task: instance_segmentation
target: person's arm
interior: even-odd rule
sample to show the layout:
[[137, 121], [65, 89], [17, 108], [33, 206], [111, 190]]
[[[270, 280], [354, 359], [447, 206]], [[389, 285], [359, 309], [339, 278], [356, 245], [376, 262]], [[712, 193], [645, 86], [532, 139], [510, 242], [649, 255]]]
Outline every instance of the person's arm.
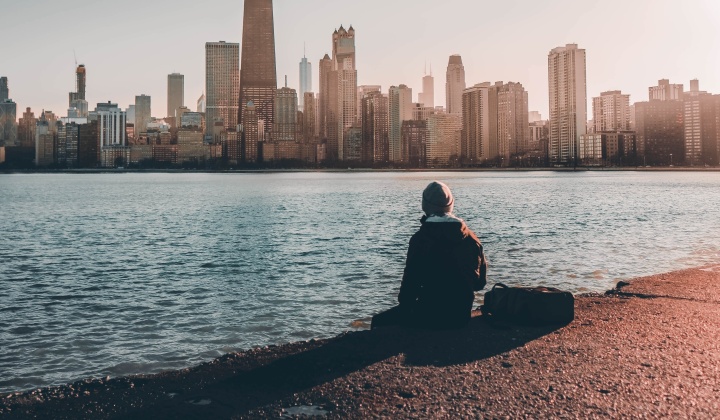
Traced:
[[398, 301], [401, 305], [406, 304], [411, 304], [416, 301], [419, 294], [420, 283], [418, 273], [418, 247], [419, 245], [415, 234], [411, 239], [409, 245], [406, 259], [406, 263], [400, 289], [398, 296]]
[[476, 291], [482, 290], [485, 286], [487, 282], [486, 275], [487, 277], [487, 260], [485, 256], [484, 251], [482, 244], [478, 240], [478, 265], [477, 276], [474, 280], [473, 289]]

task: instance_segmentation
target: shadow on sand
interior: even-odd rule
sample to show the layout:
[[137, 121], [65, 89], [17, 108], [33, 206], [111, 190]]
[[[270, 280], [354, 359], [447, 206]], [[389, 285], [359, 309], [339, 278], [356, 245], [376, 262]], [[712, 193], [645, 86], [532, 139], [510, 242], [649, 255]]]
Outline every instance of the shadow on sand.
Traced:
[[[295, 394], [334, 380], [395, 356], [404, 355], [405, 366], [431, 366], [442, 367], [466, 364], [504, 353], [557, 330], [562, 327], [525, 327], [493, 325], [481, 317], [474, 317], [466, 328], [444, 331], [431, 331], [393, 327], [347, 334], [331, 340], [316, 348], [296, 354], [286, 356], [254, 369], [242, 371], [228, 378], [207, 384], [201, 391], [181, 396], [182, 404], [177, 401], [157, 404], [152, 407], [143, 407], [130, 417], [152, 418], [181, 416], [186, 418], [231, 417], [265, 406], [277, 401], [287, 400]], [[191, 405], [187, 401], [213, 401], [203, 406]]]

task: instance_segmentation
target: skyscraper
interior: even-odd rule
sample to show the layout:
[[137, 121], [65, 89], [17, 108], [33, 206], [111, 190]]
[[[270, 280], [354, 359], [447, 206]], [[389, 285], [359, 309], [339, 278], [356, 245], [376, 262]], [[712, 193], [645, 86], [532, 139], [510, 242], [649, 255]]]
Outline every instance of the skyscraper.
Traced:
[[714, 166], [719, 163], [720, 143], [720, 95], [715, 95], [699, 90], [699, 80], [691, 80], [691, 87], [689, 92], [684, 93], [684, 115], [685, 163], [691, 166], [700, 165], [710, 165]]
[[356, 98], [357, 104], [357, 113], [356, 122], [359, 127], [362, 123], [362, 100], [369, 94], [373, 92], [381, 92], [381, 85], [361, 85], [357, 87], [357, 94]]
[[[178, 108], [184, 106], [184, 75], [176, 73], [168, 75], [167, 104], [167, 117], [177, 117], [176, 112]], [[176, 123], [176, 127], [180, 125]]]
[[402, 123], [413, 119], [412, 89], [402, 83], [400, 86], [392, 86], [389, 90], [389, 160], [392, 162], [399, 162], [407, 160], [407, 156], [403, 155], [402, 140], [401, 133]]
[[8, 78], [6, 77], [0, 77], [0, 102], [9, 99], [9, 95]]
[[238, 118], [239, 77], [240, 47], [239, 43], [228, 43], [221, 41], [206, 43], [206, 96], [205, 100], [206, 124], [206, 136], [213, 136], [214, 124], [220, 121], [226, 131], [237, 130]]
[[139, 137], [141, 133], [146, 133], [151, 119], [151, 97], [146, 95], [135, 96], [135, 133], [136, 137]]
[[303, 116], [303, 123], [302, 121], [303, 132], [302, 141], [305, 143], [315, 143], [318, 133], [317, 120], [318, 122], [317, 109], [317, 101], [313, 92], [306, 92], [304, 96], [305, 109], [302, 114]]
[[304, 112], [304, 107], [305, 93], [312, 92], [312, 67], [310, 63], [304, 55], [299, 65], [300, 75], [299, 104], [299, 110]]
[[630, 95], [625, 95], [620, 91], [610, 91], [601, 93], [601, 97], [593, 97], [593, 119], [594, 131], [597, 133], [603, 132], [624, 131], [630, 130]]
[[205, 113], [206, 111], [206, 98], [204, 93], [204, 91], [198, 99], [196, 105], [196, 112], [201, 113]]
[[453, 158], [459, 156], [459, 150], [462, 127], [462, 119], [460, 115], [454, 114], [434, 114], [429, 117], [427, 124], [428, 133], [426, 147], [426, 161], [427, 165], [447, 165], [451, 163]]
[[9, 93], [8, 80], [5, 76], [0, 79], [0, 145], [14, 146], [17, 139], [17, 104], [9, 98]]
[[378, 163], [383, 164], [388, 162], [389, 157], [388, 116], [388, 97], [379, 92], [371, 92], [363, 98], [362, 105], [363, 114], [362, 119], [362, 137], [361, 160], [366, 163]]
[[424, 107], [433, 108], [435, 107], [434, 90], [434, 78], [432, 74], [432, 67], [430, 67], [430, 74], [426, 73], [422, 80], [423, 88], [422, 92], [418, 96], [418, 102], [424, 106]]
[[579, 49], [577, 44], [569, 44], [564, 47], [559, 47], [551, 50], [548, 57], [549, 105], [550, 114], [549, 157], [552, 164], [571, 164], [578, 155], [578, 144], [581, 135], [586, 134], [587, 124], [586, 52], [584, 49]]
[[488, 159], [493, 159], [498, 155], [497, 144], [497, 91], [488, 81], [465, 89], [463, 95], [463, 111], [460, 155], [469, 165], [478, 164]]
[[522, 84], [511, 82], [506, 83], [498, 82], [494, 85], [497, 90], [497, 113], [498, 117], [497, 124], [498, 153], [501, 158], [501, 164], [506, 165], [511, 163], [509, 159], [517, 157], [519, 159], [520, 155], [529, 149], [528, 95]]
[[658, 86], [654, 86], [649, 88], [649, 100], [659, 100], [663, 101], [678, 100], [683, 100], [684, 86], [681, 84], [670, 84], [669, 79], [663, 79], [658, 81]]
[[345, 160], [344, 153], [344, 141], [345, 131], [357, 123], [357, 78], [355, 40], [355, 31], [352, 26], [346, 31], [342, 25], [332, 35], [333, 45], [332, 68], [328, 75], [328, 94], [327, 98], [328, 102], [327, 127], [327, 156], [329, 160]]
[[461, 56], [459, 55], [451, 55], [449, 60], [446, 77], [446, 110], [448, 114], [462, 114], [462, 98], [463, 92], [466, 87], [465, 72]]
[[[264, 133], [272, 130], [274, 119], [275, 96], [277, 91], [276, 63], [274, 31], [273, 4], [272, 0], [245, 0], [244, 6], [242, 52], [239, 103], [240, 107], [238, 121], [244, 125], [243, 117], [245, 108], [249, 102], [253, 102], [258, 120], [264, 127]], [[264, 134], [259, 132], [260, 139], [264, 138]]]
[[72, 109], [79, 117], [88, 117], [88, 103], [86, 100], [86, 70], [85, 65], [81, 64], [77, 67], [75, 75], [76, 83], [75, 92], [69, 92], [69, 110], [68, 115], [70, 115]]

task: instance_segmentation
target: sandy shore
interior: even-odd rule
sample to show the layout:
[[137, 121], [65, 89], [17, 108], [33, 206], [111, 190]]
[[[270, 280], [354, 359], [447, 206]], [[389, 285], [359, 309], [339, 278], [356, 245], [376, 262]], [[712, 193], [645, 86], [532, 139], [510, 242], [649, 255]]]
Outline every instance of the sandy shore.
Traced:
[[580, 296], [576, 301], [576, 320], [565, 327], [527, 328], [490, 325], [478, 316], [463, 330], [439, 332], [393, 329], [348, 333], [332, 339], [297, 343], [227, 355], [199, 367], [155, 375], [79, 382], [71, 385], [0, 396], [0, 418], [272, 418], [315, 415], [331, 418], [385, 418], [568, 417], [572, 418], [623, 417], [720, 418], [720, 266], [694, 269], [637, 279], [603, 296]]

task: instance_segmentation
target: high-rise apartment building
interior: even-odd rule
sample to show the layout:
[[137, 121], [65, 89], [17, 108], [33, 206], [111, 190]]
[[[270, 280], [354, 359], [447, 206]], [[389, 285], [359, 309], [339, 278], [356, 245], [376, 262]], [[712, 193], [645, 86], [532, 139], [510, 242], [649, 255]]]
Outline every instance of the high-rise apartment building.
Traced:
[[407, 160], [407, 155], [403, 154], [401, 130], [404, 121], [408, 121], [413, 119], [412, 89], [402, 83], [400, 86], [391, 86], [389, 90], [389, 160], [392, 162], [399, 162]]
[[446, 112], [449, 114], [462, 114], [462, 95], [466, 87], [465, 74], [465, 70], [460, 55], [452, 55], [449, 59], [446, 76]]
[[497, 140], [497, 126], [498, 120], [497, 105], [497, 90], [488, 81], [465, 89], [462, 97], [463, 105], [461, 142], [460, 155], [466, 163], [472, 165], [479, 164], [498, 155]]
[[644, 164], [655, 166], [666, 166], [683, 162], [685, 157], [684, 130], [684, 104], [682, 100], [665, 100], [658, 99], [645, 102], [636, 102], [635, 106], [638, 159], [642, 159]]
[[593, 121], [594, 129], [595, 133], [606, 132], [626, 131], [630, 130], [630, 95], [624, 94], [620, 91], [610, 91], [601, 93], [601, 97], [593, 97]]
[[389, 161], [389, 102], [388, 97], [379, 92], [371, 92], [365, 96], [362, 102], [362, 145], [361, 160], [366, 163], [375, 163], [384, 164]]
[[37, 121], [34, 114], [28, 106], [19, 121], [18, 126], [18, 142], [21, 147], [33, 147], [35, 143], [35, 132]]
[[135, 97], [135, 119], [134, 124], [136, 137], [140, 136], [143, 133], [147, 132], [149, 123], [151, 122], [151, 97], [147, 95], [140, 95]]
[[663, 79], [658, 81], [658, 86], [649, 87], [649, 100], [659, 100], [663, 101], [678, 100], [683, 100], [684, 86], [681, 84], [671, 84], [668, 79]]
[[[177, 110], [184, 106], [184, 75], [176, 73], [168, 75], [167, 102], [167, 116], [180, 119], [177, 115]], [[175, 126], [178, 126], [177, 121]]]
[[287, 86], [277, 90], [276, 98], [273, 137], [273, 141], [296, 141], [298, 99], [296, 90]]
[[512, 159], [520, 159], [521, 155], [529, 150], [529, 126], [528, 95], [522, 84], [511, 82], [505, 84], [499, 82], [494, 86], [497, 90], [497, 110], [498, 120], [497, 124], [498, 154], [501, 158], [501, 164], [510, 164]]
[[258, 117], [257, 110], [253, 101], [249, 101], [243, 112], [243, 129], [239, 136], [241, 140], [239, 150], [240, 157], [239, 158], [241, 162], [252, 163], [258, 162], [260, 158], [259, 151], [260, 136], [259, 129], [261, 124]]
[[55, 121], [47, 119], [41, 117], [37, 122], [36, 130], [35, 149], [35, 162], [37, 167], [45, 167], [53, 165], [55, 161], [56, 150], [55, 150], [56, 125]]
[[684, 123], [685, 163], [691, 166], [702, 165], [715, 165], [719, 164], [720, 144], [720, 95], [713, 95], [699, 90], [699, 80], [693, 80], [690, 85], [692, 89], [684, 94]]
[[277, 85], [273, 4], [272, 0], [245, 0], [244, 6], [242, 52], [242, 61], [240, 71], [240, 90], [239, 99], [240, 109], [238, 121], [244, 126], [246, 122], [242, 119], [244, 110], [251, 100], [254, 105], [259, 124], [262, 125], [262, 132], [258, 134], [262, 140], [273, 128], [275, 112], [274, 110]]
[[419, 103], [426, 107], [433, 108], [435, 107], [434, 80], [432, 73], [432, 66], [430, 69], [430, 74], [426, 73], [422, 80], [423, 90], [419, 93], [418, 98]]
[[206, 135], [212, 137], [216, 122], [220, 122], [225, 131], [236, 131], [238, 123], [238, 100], [240, 93], [240, 45], [236, 43], [221, 42], [206, 42], [206, 84], [205, 101], [206, 123]]
[[319, 85], [318, 108], [318, 129], [320, 139], [328, 140], [328, 122], [330, 99], [330, 77], [333, 67], [332, 60], [327, 53], [319, 62]]
[[414, 120], [410, 121], [404, 121], [401, 128], [403, 155], [406, 156], [405, 161], [410, 167], [417, 168], [425, 167], [425, 158], [427, 138], [428, 134], [427, 127], [427, 120]]
[[312, 92], [312, 66], [308, 59], [304, 56], [299, 64], [300, 85], [299, 92], [299, 110], [304, 112], [305, 108], [305, 93]]
[[586, 74], [586, 51], [575, 44], [569, 44], [564, 47], [559, 47], [552, 50], [548, 56], [549, 106], [550, 111], [549, 142], [549, 157], [552, 164], [573, 164], [578, 155], [578, 143], [581, 135], [587, 132], [587, 97]]
[[453, 160], [459, 156], [460, 148], [460, 142], [462, 127], [462, 119], [461, 115], [453, 114], [435, 114], [430, 116], [427, 122], [428, 132], [426, 147], [426, 162], [428, 166], [446, 166], [454, 163]]
[[361, 85], [357, 87], [357, 93], [356, 97], [357, 103], [357, 113], [356, 122], [359, 127], [362, 123], [362, 101], [364, 97], [373, 92], [381, 92], [381, 85]]
[[318, 113], [317, 100], [314, 93], [310, 92], [306, 92], [304, 95], [304, 101], [305, 107], [303, 113], [303, 129], [302, 142], [307, 143], [315, 143], [318, 137]]

